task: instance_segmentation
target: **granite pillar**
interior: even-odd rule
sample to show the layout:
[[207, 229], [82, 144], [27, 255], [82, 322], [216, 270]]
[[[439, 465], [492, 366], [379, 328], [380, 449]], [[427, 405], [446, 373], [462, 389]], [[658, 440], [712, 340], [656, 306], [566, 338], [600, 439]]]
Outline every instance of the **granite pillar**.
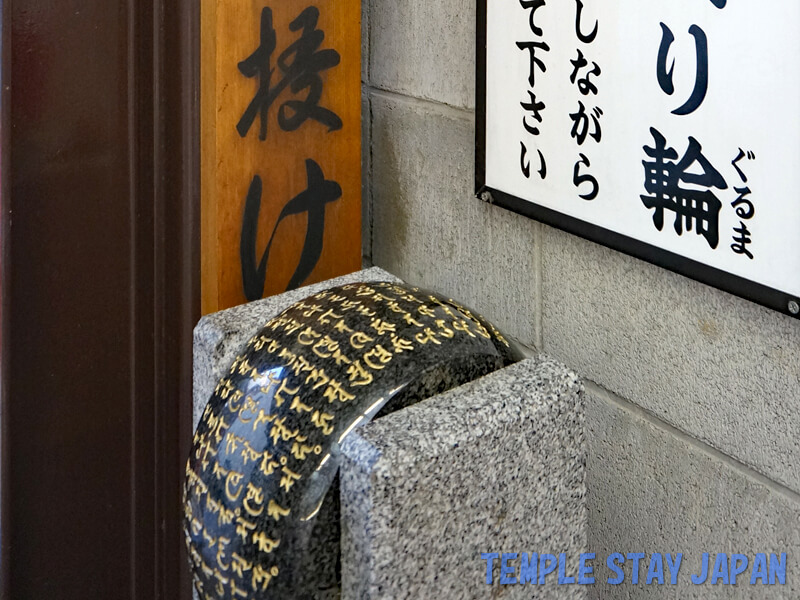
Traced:
[[[342, 596], [344, 600], [427, 598], [588, 598], [586, 585], [557, 585], [557, 571], [547, 577], [544, 585], [500, 585], [500, 560], [494, 560], [493, 585], [486, 585], [486, 560], [481, 560], [481, 553], [565, 553], [572, 561], [587, 549], [587, 511], [585, 501], [585, 464], [583, 388], [577, 375], [545, 356], [531, 358], [367, 424], [343, 442], [344, 462], [341, 473], [342, 535]], [[508, 563], [519, 571], [520, 557]]]

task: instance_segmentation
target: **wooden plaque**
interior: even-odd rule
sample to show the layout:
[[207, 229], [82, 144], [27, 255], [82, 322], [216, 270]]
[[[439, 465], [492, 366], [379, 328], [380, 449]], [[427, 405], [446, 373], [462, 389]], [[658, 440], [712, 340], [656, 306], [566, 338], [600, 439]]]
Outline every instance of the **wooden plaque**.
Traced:
[[309, 0], [303, 3], [267, 1], [207, 0], [202, 5], [201, 129], [202, 143], [202, 310], [204, 314], [357, 270], [361, 264], [361, 204], [360, 3], [349, 0]]

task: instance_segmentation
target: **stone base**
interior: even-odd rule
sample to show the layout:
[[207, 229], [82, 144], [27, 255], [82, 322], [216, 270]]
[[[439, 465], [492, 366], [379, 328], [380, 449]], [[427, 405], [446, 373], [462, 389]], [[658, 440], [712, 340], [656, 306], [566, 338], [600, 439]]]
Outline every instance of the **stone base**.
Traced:
[[346, 599], [459, 598], [588, 598], [588, 586], [557, 586], [557, 572], [548, 576], [545, 585], [499, 585], [500, 560], [494, 560], [494, 584], [486, 585], [486, 563], [480, 553], [564, 553], [572, 560], [587, 549], [588, 514], [585, 502], [585, 462], [583, 389], [576, 374], [543, 356], [527, 360], [373, 422], [354, 433], [342, 444], [345, 461], [341, 473], [342, 546], [342, 597]]
[[[571, 558], [586, 550], [587, 528], [584, 479], [585, 463], [582, 388], [576, 375], [545, 357], [529, 359], [371, 423], [348, 437], [344, 444], [345, 463], [341, 473], [342, 598], [482, 598], [503, 596], [510, 598], [586, 598], [586, 586], [555, 586], [555, 574], [549, 576], [546, 586], [499, 586], [500, 560], [495, 561], [493, 587], [485, 585], [486, 561], [479, 557], [484, 552], [510, 552], [567, 553]], [[194, 331], [194, 425], [195, 429], [213, 389], [246, 341], [267, 322], [295, 302], [330, 287], [358, 281], [400, 280], [377, 267], [206, 316]], [[316, 598], [336, 598], [339, 590], [328, 587], [338, 554], [329, 550], [339, 542], [321, 538], [307, 558], [317, 566], [319, 582], [308, 582]], [[338, 508], [326, 501], [319, 519], [322, 524], [338, 517]]]

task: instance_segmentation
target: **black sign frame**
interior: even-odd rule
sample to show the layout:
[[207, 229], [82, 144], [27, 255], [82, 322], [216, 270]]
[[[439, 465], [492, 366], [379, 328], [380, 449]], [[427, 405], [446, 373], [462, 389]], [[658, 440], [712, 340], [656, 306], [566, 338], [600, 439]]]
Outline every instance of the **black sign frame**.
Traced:
[[475, 193], [480, 199], [553, 227], [647, 262], [776, 311], [793, 318], [800, 319], [800, 298], [793, 295], [727, 272], [655, 246], [551, 209], [488, 186], [485, 180], [486, 134], [487, 28], [487, 0], [478, 0], [476, 38]]

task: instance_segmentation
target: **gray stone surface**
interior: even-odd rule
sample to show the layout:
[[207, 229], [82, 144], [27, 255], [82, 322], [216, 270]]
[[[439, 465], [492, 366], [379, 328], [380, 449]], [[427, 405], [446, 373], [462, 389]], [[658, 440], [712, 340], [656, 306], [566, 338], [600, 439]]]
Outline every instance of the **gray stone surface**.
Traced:
[[543, 324], [544, 350], [606, 388], [639, 405], [673, 425], [800, 492], [800, 360], [800, 322], [667, 271], [550, 228], [543, 228]]
[[470, 113], [426, 102], [413, 101], [374, 92], [371, 99], [373, 119], [372, 134], [373, 261], [412, 284], [426, 287], [458, 299], [527, 345], [535, 345], [537, 340], [537, 295], [539, 262], [537, 243], [540, 227], [536, 222], [476, 199], [473, 194], [473, 119]]
[[362, 185], [361, 189], [362, 197], [361, 209], [362, 221], [361, 233], [362, 237], [362, 266], [372, 266], [372, 245], [371, 184], [370, 180], [371, 166], [371, 113], [368, 89], [364, 86], [362, 90], [362, 152], [361, 157], [362, 179]]
[[272, 318], [293, 304], [309, 296], [327, 288], [359, 281], [400, 281], [398, 278], [379, 268], [371, 268], [316, 284], [305, 286], [289, 292], [208, 315], [202, 318], [194, 330], [193, 357], [193, 431], [196, 428], [209, 397], [223, 373], [227, 371], [239, 351], [252, 335], [262, 327]]
[[434, 2], [427, 0], [363, 0], [370, 3], [370, 59], [369, 73], [371, 84], [379, 88], [466, 108], [474, 107], [476, 3], [470, 0], [441, 0]]
[[[586, 393], [587, 435], [588, 446], [587, 483], [590, 512], [589, 539], [591, 550], [604, 557], [611, 552], [680, 552], [684, 554], [678, 586], [638, 585], [625, 584], [614, 586], [604, 583], [609, 571], [591, 589], [592, 598], [606, 600], [637, 598], [671, 598], [712, 600], [718, 598], [800, 598], [800, 569], [796, 560], [800, 553], [800, 505], [797, 495], [769, 482], [709, 448], [654, 421], [635, 408], [615, 400], [609, 393], [589, 387]], [[751, 553], [788, 552], [786, 586], [695, 586], [690, 584], [690, 574], [699, 572], [702, 552]], [[640, 570], [642, 576], [646, 574], [646, 566]]]
[[[584, 477], [585, 455], [582, 387], [575, 374], [549, 359], [537, 356], [373, 422], [352, 434], [343, 444], [344, 463], [341, 473], [342, 523], [342, 591], [344, 600], [374, 598], [398, 600], [402, 598], [529, 598], [542, 589], [525, 586], [488, 587], [484, 582], [487, 563], [480, 558], [481, 552], [566, 552], [577, 555], [587, 548], [587, 518]], [[551, 586], [543, 597], [586, 598], [587, 586]]]
[[369, 82], [369, 66], [370, 46], [371, 36], [369, 35], [370, 23], [370, 5], [369, 0], [362, 0], [361, 5], [361, 80], [363, 84]]

